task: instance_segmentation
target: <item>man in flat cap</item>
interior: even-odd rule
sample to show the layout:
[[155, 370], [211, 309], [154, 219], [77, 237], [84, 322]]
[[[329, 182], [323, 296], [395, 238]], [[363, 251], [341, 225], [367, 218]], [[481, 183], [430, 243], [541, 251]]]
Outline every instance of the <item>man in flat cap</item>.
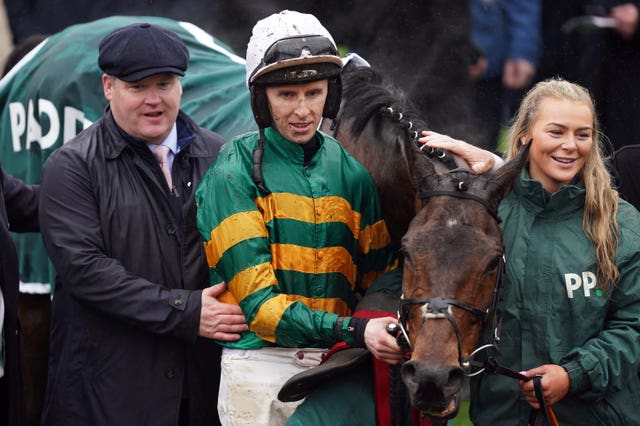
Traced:
[[158, 26], [142, 23], [114, 30], [100, 42], [98, 63], [101, 69], [104, 94], [109, 103], [102, 118], [52, 154], [46, 162], [42, 174], [40, 219], [44, 241], [57, 273], [52, 309], [52, 331], [48, 382], [43, 417], [44, 425], [214, 425], [219, 423], [214, 402], [218, 391], [220, 351], [214, 340], [235, 341], [247, 327], [240, 307], [219, 302], [215, 297], [224, 291], [224, 283], [209, 287], [209, 273], [195, 219], [194, 191], [223, 143], [221, 136], [199, 127], [179, 109], [182, 93], [179, 76], [183, 76], [189, 63], [189, 51], [177, 35]]

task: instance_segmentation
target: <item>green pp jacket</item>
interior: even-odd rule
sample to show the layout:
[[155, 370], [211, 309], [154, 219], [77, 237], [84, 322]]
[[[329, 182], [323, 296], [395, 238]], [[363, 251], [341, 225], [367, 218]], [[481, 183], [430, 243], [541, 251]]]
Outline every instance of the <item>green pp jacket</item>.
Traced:
[[[617, 218], [621, 233], [616, 259], [621, 276], [616, 288], [608, 294], [603, 294], [596, 278], [597, 267], [594, 247], [588, 240], [582, 229], [585, 194], [583, 184], [565, 186], [546, 200], [543, 188], [523, 170], [514, 190], [501, 204], [499, 213], [503, 221], [504, 239], [507, 258], [503, 300], [499, 303], [498, 314], [501, 322], [498, 363], [517, 371], [530, 369], [545, 364], [559, 364], [568, 371], [571, 385], [568, 395], [552, 407], [561, 425], [640, 425], [640, 382], [638, 376], [640, 360], [640, 213], [628, 203], [621, 201]], [[471, 417], [475, 425], [526, 425], [530, 408], [523, 398], [515, 379], [497, 375], [483, 374], [471, 381]], [[491, 341], [492, 330], [487, 330], [483, 339], [485, 343]]]
[[382, 218], [378, 196], [369, 172], [332, 138], [320, 132], [315, 132], [321, 146], [308, 165], [303, 165], [303, 148], [285, 139], [274, 128], [266, 128], [265, 133], [264, 153], [262, 167], [265, 184], [272, 193], [261, 195], [252, 179], [252, 154], [258, 143], [258, 134], [254, 132], [238, 137], [222, 148], [216, 161], [203, 180], [196, 193], [198, 227], [206, 241], [205, 248], [209, 265], [214, 271], [212, 281], [225, 280], [229, 289], [222, 300], [240, 305], [251, 329], [237, 342], [221, 343], [231, 347], [251, 349], [272, 345], [287, 347], [329, 347], [338, 341], [333, 329], [338, 317], [350, 315], [357, 301], [357, 293], [367, 288], [376, 277], [393, 266], [393, 255], [386, 226]]

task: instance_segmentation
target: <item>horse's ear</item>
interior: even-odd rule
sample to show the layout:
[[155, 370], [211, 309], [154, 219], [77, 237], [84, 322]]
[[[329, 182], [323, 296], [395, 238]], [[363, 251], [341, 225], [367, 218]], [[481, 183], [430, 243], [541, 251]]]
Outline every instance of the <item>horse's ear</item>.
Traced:
[[508, 195], [511, 191], [520, 172], [526, 164], [528, 160], [528, 155], [531, 144], [530, 141], [517, 156], [508, 161], [493, 174], [491, 178], [490, 190], [491, 198], [498, 202]]
[[426, 191], [433, 190], [438, 185], [439, 179], [439, 175], [433, 163], [426, 155], [422, 155], [419, 151], [416, 156], [412, 173], [412, 179], [418, 191]]

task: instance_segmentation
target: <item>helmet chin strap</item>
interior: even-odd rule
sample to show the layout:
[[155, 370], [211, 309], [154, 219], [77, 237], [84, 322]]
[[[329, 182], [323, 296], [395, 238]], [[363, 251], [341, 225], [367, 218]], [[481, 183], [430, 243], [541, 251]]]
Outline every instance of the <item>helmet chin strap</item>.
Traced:
[[264, 149], [264, 128], [260, 127], [259, 130], [259, 134], [258, 147], [255, 148], [252, 154], [252, 179], [256, 185], [261, 194], [265, 196], [271, 193], [265, 185], [262, 170], [262, 160]]

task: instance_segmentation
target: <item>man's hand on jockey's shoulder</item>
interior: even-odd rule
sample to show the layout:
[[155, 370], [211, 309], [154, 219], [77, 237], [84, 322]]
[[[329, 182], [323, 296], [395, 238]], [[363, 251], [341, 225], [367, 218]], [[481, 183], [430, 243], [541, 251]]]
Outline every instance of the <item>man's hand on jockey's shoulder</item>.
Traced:
[[403, 351], [397, 343], [396, 338], [387, 331], [387, 325], [397, 323], [397, 319], [392, 317], [377, 318], [369, 319], [364, 333], [365, 343], [368, 350], [378, 359], [392, 365], [398, 364], [403, 358]]
[[501, 166], [505, 162], [502, 158], [488, 151], [475, 146], [463, 141], [455, 139], [447, 135], [440, 134], [433, 131], [422, 131], [422, 137], [418, 141], [431, 147], [445, 149], [462, 158], [469, 166], [472, 171], [477, 174], [485, 173], [490, 171], [494, 171]]

